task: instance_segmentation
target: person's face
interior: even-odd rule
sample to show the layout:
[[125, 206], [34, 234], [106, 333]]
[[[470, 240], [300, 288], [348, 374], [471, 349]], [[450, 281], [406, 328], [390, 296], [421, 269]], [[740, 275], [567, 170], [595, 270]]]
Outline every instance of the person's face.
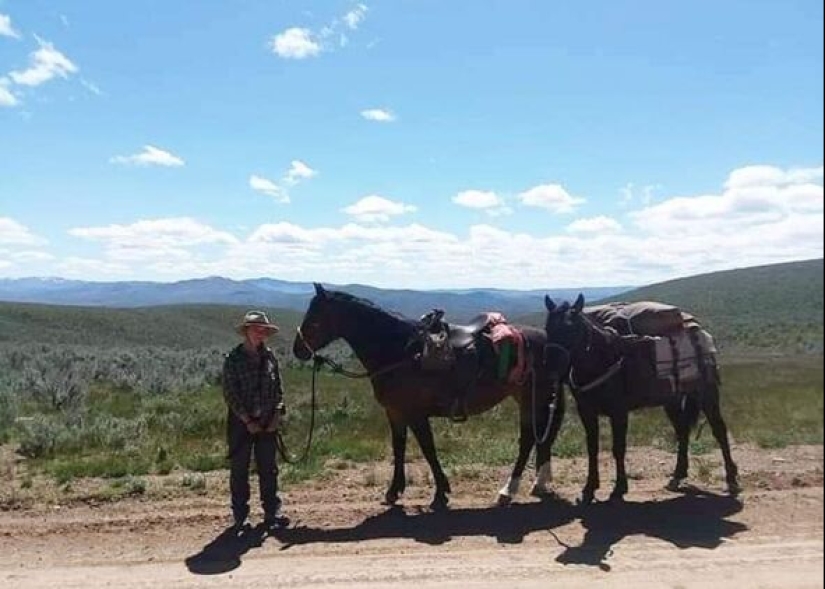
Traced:
[[272, 331], [266, 327], [253, 325], [246, 328], [246, 338], [253, 347], [256, 347], [264, 343], [272, 333]]

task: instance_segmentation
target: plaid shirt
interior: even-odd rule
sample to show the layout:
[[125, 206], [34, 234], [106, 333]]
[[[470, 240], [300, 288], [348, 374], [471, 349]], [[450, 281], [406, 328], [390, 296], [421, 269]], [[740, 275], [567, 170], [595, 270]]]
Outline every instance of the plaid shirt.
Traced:
[[283, 394], [278, 363], [270, 348], [265, 347], [263, 351], [252, 355], [246, 351], [243, 344], [240, 344], [225, 357], [222, 379], [224, 398], [231, 411], [243, 421], [254, 419], [265, 427], [272, 423]]

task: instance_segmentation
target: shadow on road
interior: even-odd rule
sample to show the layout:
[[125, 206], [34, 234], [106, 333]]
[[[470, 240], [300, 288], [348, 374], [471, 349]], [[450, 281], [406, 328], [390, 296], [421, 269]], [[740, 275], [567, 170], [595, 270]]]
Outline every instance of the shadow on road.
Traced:
[[200, 552], [187, 558], [185, 563], [190, 572], [202, 575], [211, 575], [224, 573], [238, 568], [241, 563], [241, 557], [251, 549], [259, 547], [263, 544], [266, 533], [264, 526], [260, 525], [254, 528], [248, 526], [239, 533], [232, 527], [228, 528], [202, 548]]
[[555, 559], [562, 564], [580, 564], [597, 566], [603, 570], [610, 570], [609, 565], [604, 562], [616, 544], [626, 537], [640, 535], [659, 539], [682, 549], [695, 547], [713, 549], [719, 546], [725, 538], [730, 538], [748, 529], [746, 525], [725, 519], [743, 510], [743, 503], [738, 499], [724, 495], [718, 495], [688, 488], [684, 495], [662, 501], [625, 502], [617, 504], [601, 503], [581, 509], [580, 521], [586, 531], [581, 546], [565, 546], [565, 550]]
[[350, 543], [381, 539], [408, 539], [431, 545], [441, 545], [456, 537], [488, 536], [503, 544], [519, 544], [531, 533], [548, 532], [579, 519], [586, 533], [580, 546], [568, 546], [556, 538], [564, 550], [555, 558], [558, 563], [597, 566], [603, 570], [611, 570], [605, 561], [614, 546], [626, 537], [640, 535], [659, 539], [680, 548], [697, 547], [711, 549], [718, 547], [724, 540], [747, 530], [747, 525], [725, 519], [743, 510], [743, 503], [735, 498], [688, 489], [687, 494], [664, 500], [639, 502], [601, 503], [582, 508], [560, 498], [503, 507], [464, 508], [433, 512], [427, 511], [408, 513], [401, 507], [394, 507], [370, 517], [351, 527], [321, 528], [297, 524], [290, 528], [266, 531], [263, 526], [248, 529], [238, 536], [230, 530], [224, 531], [197, 554], [186, 559], [186, 565], [192, 573], [206, 575], [231, 571], [240, 566], [242, 556], [250, 550], [261, 546], [268, 537], [280, 541], [282, 551], [296, 545]]

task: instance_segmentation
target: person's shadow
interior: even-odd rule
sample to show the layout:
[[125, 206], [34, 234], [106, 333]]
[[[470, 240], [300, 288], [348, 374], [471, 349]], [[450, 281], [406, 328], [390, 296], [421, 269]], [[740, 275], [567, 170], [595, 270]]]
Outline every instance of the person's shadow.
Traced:
[[211, 575], [224, 573], [238, 568], [241, 563], [241, 557], [252, 548], [256, 548], [262, 545], [267, 533], [263, 524], [256, 527], [246, 526], [240, 533], [233, 527], [228, 528], [202, 548], [200, 552], [187, 558], [185, 563], [190, 572], [202, 575]]
[[642, 535], [663, 540], [681, 549], [694, 547], [710, 549], [717, 548], [724, 540], [749, 529], [743, 523], [728, 521], [726, 518], [743, 510], [743, 504], [739, 499], [725, 495], [719, 495], [687, 487], [684, 495], [660, 501], [601, 503], [581, 508], [581, 524], [587, 530], [580, 546], [565, 546], [565, 550], [555, 560], [560, 563], [597, 566], [607, 572], [611, 567], [605, 561], [615, 545], [624, 538], [633, 535]]

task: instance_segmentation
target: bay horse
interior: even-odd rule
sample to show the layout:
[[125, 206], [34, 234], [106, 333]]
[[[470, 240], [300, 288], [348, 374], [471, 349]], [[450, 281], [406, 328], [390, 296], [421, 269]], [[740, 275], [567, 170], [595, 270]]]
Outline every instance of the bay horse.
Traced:
[[[449, 373], [425, 371], [416, 365], [409, 348], [410, 341], [419, 333], [419, 322], [385, 311], [370, 301], [340, 291], [326, 290], [318, 283], [294, 341], [293, 354], [303, 362], [317, 356], [317, 352], [335, 340], [342, 339], [350, 346], [369, 376], [375, 398], [385, 410], [390, 427], [394, 466], [392, 479], [384, 498], [386, 504], [395, 505], [406, 488], [405, 457], [408, 428], [412, 431], [432, 472], [436, 488], [431, 507], [435, 509], [445, 508], [449, 503], [450, 484], [439, 462], [430, 421], [430, 417], [451, 417], [449, 400], [455, 395]], [[535, 496], [550, 495], [547, 485], [551, 477], [550, 452], [563, 420], [565, 407], [563, 396], [556, 394], [555, 382], [548, 382], [543, 369], [544, 331], [529, 327], [519, 327], [524, 336], [528, 355], [528, 376], [521, 385], [487, 378], [479, 380], [464, 399], [467, 415], [474, 415], [487, 411], [511, 395], [519, 404], [520, 429], [518, 455], [510, 477], [499, 493], [498, 504], [507, 505], [516, 493], [530, 453], [536, 447], [536, 479], [532, 492]]]
[[690, 432], [698, 422], [700, 411], [704, 413], [723, 455], [729, 494], [736, 496], [740, 491], [737, 466], [732, 458], [727, 428], [720, 409], [719, 379], [715, 364], [704, 365], [701, 384], [687, 395], [675, 394], [662, 395], [653, 399], [644, 397], [637, 391], [628, 389], [621, 336], [614, 330], [602, 327], [588, 315], [584, 305], [584, 297], [580, 294], [572, 307], [567, 301], [558, 306], [549, 296], [544, 297], [548, 313], [545, 326], [548, 342], [546, 361], [567, 381], [576, 402], [579, 416], [585, 430], [589, 468], [580, 503], [588, 504], [593, 501], [595, 492], [600, 486], [598, 464], [599, 440], [599, 415], [608, 416], [612, 432], [612, 451], [616, 466], [616, 480], [610, 499], [617, 502], [629, 491], [625, 466], [626, 442], [629, 411], [643, 407], [662, 406], [675, 430], [678, 446], [677, 462], [667, 489], [677, 491], [688, 474], [688, 447]]

